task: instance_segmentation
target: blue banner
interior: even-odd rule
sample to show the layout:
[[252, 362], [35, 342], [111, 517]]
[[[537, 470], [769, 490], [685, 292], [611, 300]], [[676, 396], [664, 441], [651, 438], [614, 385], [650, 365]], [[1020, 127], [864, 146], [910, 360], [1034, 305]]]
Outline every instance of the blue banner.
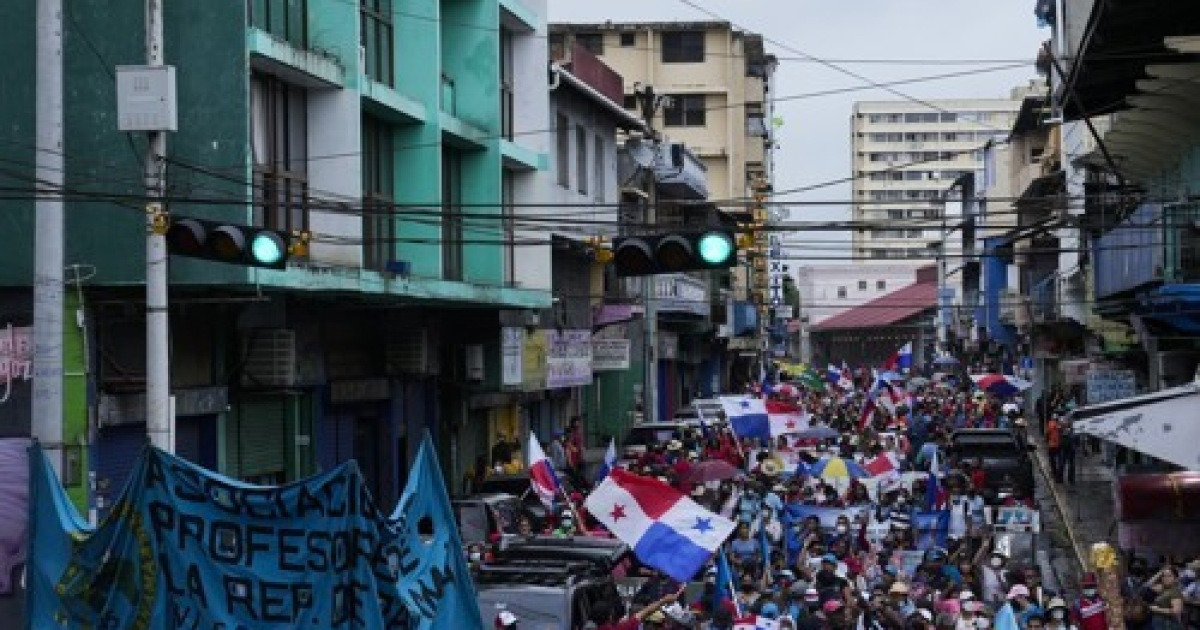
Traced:
[[946, 547], [950, 512], [946, 510], [927, 512], [914, 512], [911, 521], [914, 532], [915, 545], [917, 549], [924, 550], [936, 547]]
[[[475, 599], [440, 474], [434, 482], [425, 471], [434, 455], [427, 437], [404, 499], [390, 520], [376, 507], [354, 461], [288, 486], [259, 487], [232, 480], [150, 447], [145, 451], [109, 516], [93, 531], [77, 515], [39, 449], [31, 457], [33, 499], [28, 627], [134, 629], [165, 627], [210, 630], [239, 628], [276, 629], [303, 627], [360, 630], [428, 628], [447, 614], [470, 615], [467, 619], [478, 620]], [[418, 535], [417, 521], [428, 516], [436, 537], [429, 544]], [[410, 519], [410, 506], [419, 517]]]

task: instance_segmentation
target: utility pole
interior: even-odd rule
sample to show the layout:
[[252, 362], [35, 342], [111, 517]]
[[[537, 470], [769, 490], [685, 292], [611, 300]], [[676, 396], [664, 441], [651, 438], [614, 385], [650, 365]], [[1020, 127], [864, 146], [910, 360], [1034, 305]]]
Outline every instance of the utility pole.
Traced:
[[32, 403], [31, 408], [31, 435], [38, 440], [54, 470], [61, 476], [63, 460], [63, 349], [64, 221], [63, 198], [64, 171], [63, 110], [63, 51], [62, 0], [37, 0], [36, 81], [36, 124], [35, 175], [39, 192], [35, 202], [35, 240]]
[[[163, 129], [148, 131], [148, 146], [145, 161], [145, 182], [147, 194], [146, 293], [146, 395], [147, 429], [151, 445], [168, 452], [174, 452], [174, 420], [170, 397], [168, 293], [168, 255], [165, 234], [170, 222], [164, 202], [165, 178], [166, 134]], [[145, 42], [148, 67], [163, 67], [163, 0], [145, 0]]]

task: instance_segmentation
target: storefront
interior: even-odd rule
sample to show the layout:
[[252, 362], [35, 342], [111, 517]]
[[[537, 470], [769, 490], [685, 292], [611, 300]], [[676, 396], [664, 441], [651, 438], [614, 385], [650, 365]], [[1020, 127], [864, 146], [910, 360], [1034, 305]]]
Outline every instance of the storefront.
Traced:
[[[95, 504], [101, 515], [105, 514], [119, 496], [133, 468], [148, 443], [146, 420], [145, 397], [141, 394], [106, 395], [101, 395], [97, 412]], [[228, 390], [224, 387], [217, 386], [176, 390], [174, 394], [175, 414], [174, 450], [177, 455], [206, 469], [216, 469], [218, 462], [218, 420], [228, 406]]]

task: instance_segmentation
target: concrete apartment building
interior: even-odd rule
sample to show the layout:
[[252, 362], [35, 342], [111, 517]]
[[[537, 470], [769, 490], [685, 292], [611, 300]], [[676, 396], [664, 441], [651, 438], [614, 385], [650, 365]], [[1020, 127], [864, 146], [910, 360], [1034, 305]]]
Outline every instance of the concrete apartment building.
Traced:
[[[984, 147], [990, 140], [1006, 138], [1020, 108], [1023, 88], [1017, 88], [1009, 99], [961, 99], [918, 102], [906, 101], [876, 101], [855, 103], [851, 120], [853, 181], [853, 221], [883, 224], [852, 233], [853, 255], [856, 260], [889, 259], [912, 259], [914, 264], [929, 261], [936, 251], [934, 247], [943, 238], [941, 224], [944, 219], [953, 226], [954, 218], [945, 216], [945, 208], [939, 202], [962, 174], [975, 173], [977, 183], [983, 181]], [[962, 246], [952, 237], [946, 251], [953, 256]]]
[[549, 26], [551, 51], [578, 43], [603, 60], [625, 79], [625, 107], [636, 110], [635, 87], [652, 86], [656, 94], [670, 96], [670, 103], [660, 108], [650, 125], [672, 141], [685, 144], [706, 166], [710, 199], [718, 202], [750, 197], [750, 185], [758, 178], [770, 180], [771, 166], [770, 134], [771, 104], [766, 100], [775, 60], [764, 52], [762, 36], [735, 30], [729, 22], [704, 22], [553, 24]]
[[[763, 225], [767, 220], [766, 208], [749, 205], [755, 190], [764, 191], [770, 189], [773, 168], [772, 107], [768, 97], [777, 60], [765, 52], [762, 36], [735, 29], [729, 22], [719, 21], [673, 22], [570, 24], [549, 24], [551, 59], [578, 46], [586, 48], [624, 78], [624, 107], [633, 113], [639, 109], [638, 93], [666, 97], [648, 123], [668, 143], [685, 145], [688, 154], [698, 159], [704, 170], [708, 200], [742, 226]], [[730, 362], [750, 359], [761, 351], [760, 336], [765, 333], [757, 322], [767, 321], [771, 287], [767, 261], [768, 243], [766, 232], [758, 232], [752, 246], [745, 248], [744, 263], [712, 282], [710, 297], [715, 307], [728, 306], [728, 326], [722, 327]], [[748, 306], [757, 313], [757, 321], [740, 333], [733, 312], [744, 312]], [[660, 213], [659, 223], [669, 219]]]

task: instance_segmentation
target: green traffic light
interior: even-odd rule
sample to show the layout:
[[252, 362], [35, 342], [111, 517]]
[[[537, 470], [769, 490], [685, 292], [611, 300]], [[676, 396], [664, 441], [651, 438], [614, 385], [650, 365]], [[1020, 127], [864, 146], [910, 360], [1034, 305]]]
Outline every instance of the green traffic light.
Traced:
[[698, 241], [699, 258], [706, 264], [717, 265], [727, 262], [734, 250], [734, 245], [729, 235], [718, 232], [712, 232], [702, 235]]
[[277, 234], [270, 232], [260, 232], [253, 237], [250, 249], [250, 254], [256, 263], [264, 265], [276, 265], [283, 259], [286, 252], [286, 246]]

